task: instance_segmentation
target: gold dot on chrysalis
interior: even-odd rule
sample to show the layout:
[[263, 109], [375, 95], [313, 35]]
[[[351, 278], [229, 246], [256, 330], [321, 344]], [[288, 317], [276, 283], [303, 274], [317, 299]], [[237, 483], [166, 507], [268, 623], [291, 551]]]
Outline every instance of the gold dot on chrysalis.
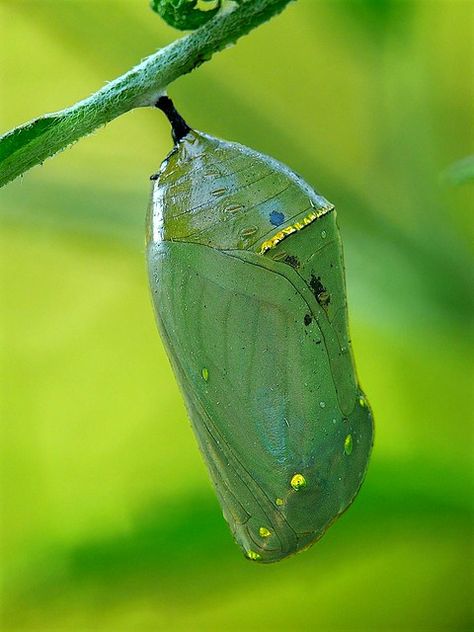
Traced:
[[282, 506], [284, 504], [284, 500], [281, 498], [276, 498], [275, 503], [278, 506]]
[[297, 473], [292, 478], [290, 482], [291, 487], [296, 491], [298, 491], [306, 486], [306, 481], [305, 477], [301, 474]]
[[205, 381], [207, 382], [209, 378], [209, 371], [207, 368], [203, 368], [201, 371], [201, 375], [204, 380]]
[[264, 538], [266, 538], [270, 536], [271, 535], [271, 531], [265, 527], [260, 527], [259, 530], [259, 535]]
[[247, 555], [248, 558], [252, 560], [259, 560], [261, 556], [257, 553], [251, 550], [248, 550], [246, 555]]
[[344, 451], [346, 455], [350, 455], [352, 453], [353, 447], [353, 443], [352, 436], [353, 435], [349, 434], [345, 437], [344, 444]]
[[362, 396], [360, 396], [359, 401], [360, 406], [362, 407], [366, 407], [366, 402], [364, 397]]

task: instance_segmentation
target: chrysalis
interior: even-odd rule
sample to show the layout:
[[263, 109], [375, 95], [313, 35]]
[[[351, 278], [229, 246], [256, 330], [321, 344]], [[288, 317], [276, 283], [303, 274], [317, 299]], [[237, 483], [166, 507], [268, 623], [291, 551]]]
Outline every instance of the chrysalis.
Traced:
[[343, 258], [334, 207], [287, 167], [273, 159], [238, 144], [225, 142], [189, 128], [165, 96], [157, 104], [171, 120], [175, 145], [154, 177], [148, 223], [147, 250], [150, 285], [159, 328], [184, 396], [193, 427], [228, 524], [247, 559], [263, 562], [274, 562], [314, 544], [355, 499], [366, 470], [373, 440], [373, 425], [370, 407], [357, 381], [348, 330]]

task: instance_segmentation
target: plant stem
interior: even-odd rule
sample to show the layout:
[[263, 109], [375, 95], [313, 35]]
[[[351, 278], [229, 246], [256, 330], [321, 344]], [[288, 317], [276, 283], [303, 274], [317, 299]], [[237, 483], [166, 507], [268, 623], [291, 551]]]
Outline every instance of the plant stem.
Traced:
[[111, 82], [89, 97], [64, 110], [37, 118], [7, 133], [0, 138], [0, 187], [106, 123], [136, 107], [152, 106], [170, 83], [210, 59], [214, 53], [221, 50], [284, 9], [291, 0], [246, 0], [231, 10], [222, 12], [202, 27], [154, 53], [128, 72]]

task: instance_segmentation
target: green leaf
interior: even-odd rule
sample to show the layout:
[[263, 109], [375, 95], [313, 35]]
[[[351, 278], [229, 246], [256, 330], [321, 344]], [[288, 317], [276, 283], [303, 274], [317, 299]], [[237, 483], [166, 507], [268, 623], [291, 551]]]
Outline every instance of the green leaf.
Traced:
[[89, 97], [66, 109], [40, 117], [17, 128], [0, 137], [0, 187], [12, 180], [106, 123], [136, 107], [152, 106], [170, 83], [210, 59], [214, 53], [224, 48], [283, 10], [291, 0], [250, 0], [241, 3], [233, 10], [217, 15], [198, 30], [157, 51], [131, 70], [111, 82]]
[[[221, 9], [221, 0], [213, 3], [217, 6], [208, 9], [198, 5], [198, 0], [151, 0], [151, 6], [152, 10], [159, 14], [170, 26], [180, 30], [193, 30], [198, 28], [210, 20]], [[212, 0], [202, 0], [207, 3], [214, 1]]]

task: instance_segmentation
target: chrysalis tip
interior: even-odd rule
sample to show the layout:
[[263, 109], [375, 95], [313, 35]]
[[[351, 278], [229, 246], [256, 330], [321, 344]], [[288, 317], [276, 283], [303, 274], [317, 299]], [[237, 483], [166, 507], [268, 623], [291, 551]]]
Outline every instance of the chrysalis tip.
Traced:
[[157, 108], [161, 109], [168, 119], [172, 128], [172, 136], [175, 143], [176, 144], [192, 130], [177, 111], [171, 99], [167, 96], [161, 96], [157, 101], [155, 105]]

